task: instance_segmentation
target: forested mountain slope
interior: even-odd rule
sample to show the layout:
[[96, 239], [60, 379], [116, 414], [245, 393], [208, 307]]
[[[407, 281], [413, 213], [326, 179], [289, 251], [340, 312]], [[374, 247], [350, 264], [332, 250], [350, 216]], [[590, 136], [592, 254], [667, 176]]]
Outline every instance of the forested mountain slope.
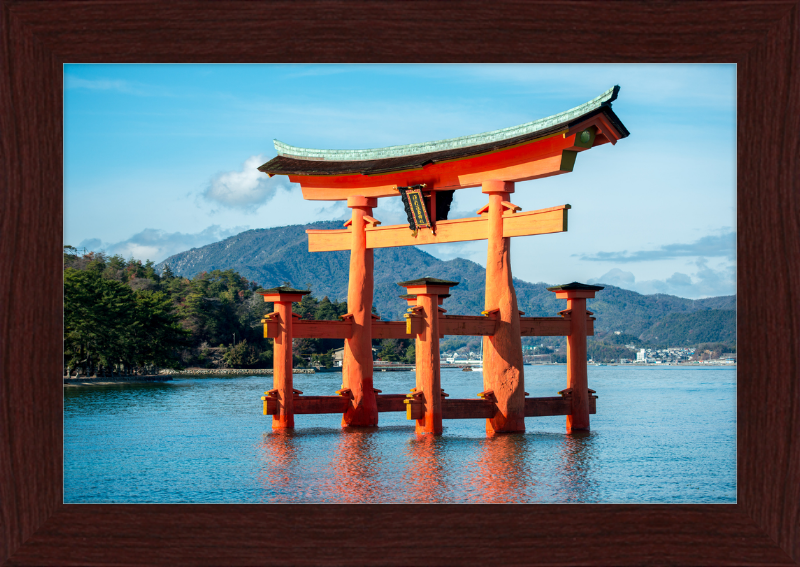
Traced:
[[[306, 229], [336, 229], [342, 226], [341, 221], [326, 221], [312, 224], [250, 230], [222, 241], [174, 255], [155, 267], [161, 271], [167, 264], [174, 274], [190, 278], [202, 272], [231, 269], [267, 288], [288, 282], [293, 286], [312, 289], [315, 296], [339, 300], [346, 299], [349, 268], [349, 251], [309, 253]], [[646, 295], [609, 285], [593, 299], [588, 301], [588, 308], [595, 313], [597, 330], [616, 331], [644, 338], [659, 336], [657, 323], [664, 321], [676, 332], [675, 344], [687, 342], [691, 329], [702, 329], [692, 334], [690, 338], [703, 337], [704, 341], [735, 341], [735, 295], [695, 300], [660, 294]], [[405, 292], [396, 282], [428, 276], [460, 282], [444, 305], [450, 314], [479, 314], [484, 308], [485, 269], [478, 264], [460, 258], [442, 261], [415, 247], [375, 249], [375, 305], [383, 319], [399, 320], [407, 305], [397, 297]], [[565, 301], [556, 299], [545, 287], [569, 282], [530, 283], [514, 279], [519, 306], [528, 316], [552, 316], [565, 307]], [[708, 310], [730, 313], [697, 315]]]

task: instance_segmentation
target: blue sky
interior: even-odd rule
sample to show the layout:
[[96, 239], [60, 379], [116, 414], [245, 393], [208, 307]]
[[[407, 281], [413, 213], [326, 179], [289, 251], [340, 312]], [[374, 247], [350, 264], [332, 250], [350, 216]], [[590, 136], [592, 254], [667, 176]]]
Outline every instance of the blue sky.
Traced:
[[[606, 283], [648, 294], [664, 293], [691, 298], [735, 294], [736, 144], [736, 68], [732, 65], [98, 65], [69, 64], [64, 66], [64, 244], [153, 261], [251, 229], [349, 217], [342, 203], [303, 201], [300, 189], [283, 176], [268, 178], [254, 169], [276, 155], [273, 138], [295, 146], [330, 149], [361, 149], [422, 142], [473, 134], [528, 122], [577, 106], [618, 83], [622, 90], [612, 107], [632, 134], [629, 138], [579, 154], [573, 173], [517, 184], [512, 200], [526, 211], [571, 203], [568, 233], [515, 238], [512, 242], [512, 268], [515, 278], [557, 284], [569, 282]], [[486, 241], [421, 247], [442, 260], [461, 256], [485, 265]], [[471, 216], [487, 201], [478, 188], [457, 191], [450, 218]], [[398, 198], [381, 199], [374, 216], [386, 224], [402, 224], [405, 216]]]

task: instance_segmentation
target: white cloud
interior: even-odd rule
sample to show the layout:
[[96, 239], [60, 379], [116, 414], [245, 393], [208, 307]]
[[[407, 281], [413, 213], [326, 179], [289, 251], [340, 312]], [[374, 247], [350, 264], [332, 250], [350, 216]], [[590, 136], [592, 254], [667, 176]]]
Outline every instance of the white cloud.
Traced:
[[[323, 220], [336, 220], [349, 218], [352, 214], [344, 201], [335, 201], [326, 206], [320, 207], [314, 210], [315, 219]], [[379, 220], [384, 221], [380, 217]]]
[[159, 262], [174, 254], [222, 240], [248, 230], [248, 226], [239, 226], [228, 229], [223, 229], [218, 225], [212, 225], [197, 233], [191, 234], [178, 232], [170, 233], [162, 230], [152, 229], [146, 229], [121, 242], [104, 244], [98, 239], [86, 239], [79, 244], [78, 248], [96, 251], [103, 251], [111, 255], [120, 255], [127, 259], [131, 257], [144, 261], [149, 260]]
[[600, 282], [632, 290], [635, 283], [635, 277], [633, 273], [624, 271], [618, 268], [615, 268], [598, 278], [587, 280], [591, 284]]
[[275, 176], [271, 178], [256, 169], [268, 160], [262, 154], [249, 157], [244, 163], [241, 170], [220, 173], [213, 177], [202, 195], [206, 200], [230, 209], [238, 209], [244, 212], [254, 213], [257, 209], [271, 200], [279, 188], [288, 190], [292, 187], [286, 176]]

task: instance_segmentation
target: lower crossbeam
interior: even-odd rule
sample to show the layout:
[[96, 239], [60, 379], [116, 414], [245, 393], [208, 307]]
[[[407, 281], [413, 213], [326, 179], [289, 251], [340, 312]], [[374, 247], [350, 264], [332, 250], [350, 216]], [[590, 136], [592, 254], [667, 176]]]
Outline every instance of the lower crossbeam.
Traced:
[[[494, 401], [487, 399], [442, 399], [442, 419], [489, 419], [493, 417], [496, 410]], [[293, 400], [294, 414], [344, 414], [350, 399], [341, 396], [295, 396]], [[563, 416], [571, 414], [571, 396], [557, 397], [525, 397], [525, 417]], [[407, 419], [421, 419], [424, 414], [424, 405], [422, 401], [408, 399], [405, 394], [376, 394], [378, 412], [407, 412]], [[264, 415], [276, 415], [278, 410], [278, 399], [270, 396], [264, 396]], [[589, 414], [596, 414], [596, 396], [589, 396]]]

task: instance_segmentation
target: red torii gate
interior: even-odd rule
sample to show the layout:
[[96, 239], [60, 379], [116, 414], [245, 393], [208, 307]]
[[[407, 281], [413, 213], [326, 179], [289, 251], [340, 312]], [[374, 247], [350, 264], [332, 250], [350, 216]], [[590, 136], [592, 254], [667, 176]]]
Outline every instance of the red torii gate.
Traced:
[[[589, 413], [594, 413], [596, 396], [588, 388], [586, 373], [586, 336], [593, 333], [593, 320], [584, 303], [603, 287], [574, 283], [549, 289], [568, 302], [560, 317], [524, 318], [518, 309], [510, 268], [510, 237], [567, 231], [567, 205], [525, 212], [509, 201], [515, 182], [572, 172], [578, 153], [630, 135], [610, 107], [620, 87], [614, 87], [591, 101], [563, 113], [515, 127], [461, 138], [371, 150], [317, 150], [287, 146], [276, 140], [277, 157], [258, 168], [263, 173], [288, 175], [291, 182], [300, 183], [305, 200], [346, 200], [353, 213], [344, 230], [308, 230], [310, 251], [351, 250], [347, 314], [339, 321], [302, 321], [292, 314], [291, 304], [309, 292], [281, 286], [262, 293], [266, 301], [275, 303], [275, 312], [264, 317], [264, 336], [275, 339], [274, 387], [262, 397], [265, 415], [273, 415], [273, 428], [293, 427], [295, 413], [342, 413], [342, 426], [376, 426], [380, 411], [406, 411], [408, 419], [416, 419], [418, 433], [442, 433], [442, 418], [485, 418], [488, 433], [524, 431], [524, 416], [567, 415], [567, 432], [589, 429]], [[373, 252], [375, 248], [475, 240], [488, 239], [485, 309], [481, 317], [447, 316], [439, 306], [456, 283], [427, 277], [398, 284], [405, 287], [410, 307], [404, 322], [379, 321], [371, 312], [373, 297]], [[292, 384], [291, 339], [302, 337], [344, 338], [343, 388], [334, 396], [303, 396]], [[446, 400], [440, 384], [438, 340], [441, 335], [483, 335], [484, 389], [480, 399]], [[521, 336], [568, 336], [568, 387], [553, 398], [529, 398], [524, 390]], [[416, 387], [408, 394], [383, 394], [373, 386], [372, 338], [416, 338]], [[398, 196], [409, 187], [421, 187], [428, 224], [413, 232], [403, 225], [382, 227], [372, 215], [378, 198]], [[448, 220], [437, 201], [449, 204], [453, 190], [480, 185], [490, 202], [478, 211], [479, 218]]]

